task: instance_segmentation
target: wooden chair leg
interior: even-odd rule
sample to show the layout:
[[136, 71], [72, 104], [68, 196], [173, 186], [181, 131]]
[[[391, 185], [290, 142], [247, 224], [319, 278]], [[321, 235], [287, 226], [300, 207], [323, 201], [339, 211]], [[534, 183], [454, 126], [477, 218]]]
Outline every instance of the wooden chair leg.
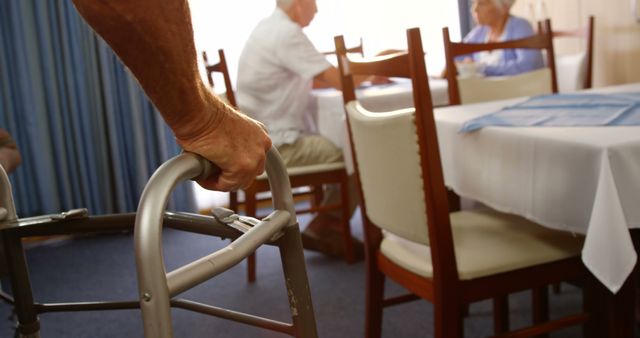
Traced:
[[230, 191], [232, 192], [229, 192], [229, 208], [237, 213], [239, 213], [238, 193], [234, 191]]
[[453, 190], [449, 189], [447, 189], [447, 194], [450, 212], [460, 211], [461, 209], [461, 205], [460, 196], [456, 194]]
[[598, 292], [605, 286], [601, 286], [600, 282], [596, 280], [594, 276], [591, 275], [583, 287], [583, 311], [589, 314], [590, 318], [583, 326], [583, 338], [599, 338], [605, 336], [606, 321], [603, 319], [607, 317], [602, 305], [603, 301], [602, 292]]
[[434, 338], [464, 338], [464, 327], [463, 325], [464, 317], [462, 313], [463, 306], [454, 299], [449, 300], [445, 296], [445, 300], [440, 302], [436, 301], [434, 304]]
[[321, 185], [315, 185], [311, 187], [313, 195], [312, 202], [312, 207], [315, 208], [321, 205], [324, 197], [323, 185], [319, 184]]
[[468, 317], [470, 313], [470, 304], [464, 304], [462, 307], [462, 313], [463, 317]]
[[509, 306], [508, 295], [505, 295], [493, 298], [493, 310], [494, 330], [494, 334], [499, 334], [504, 333], [509, 331]]
[[374, 254], [373, 257], [367, 258], [366, 277], [365, 322], [365, 337], [370, 338], [381, 338], [382, 326], [383, 310], [384, 292], [385, 276], [377, 269], [377, 260]]
[[[532, 289], [532, 320], [533, 324], [537, 324], [545, 322], [549, 320], [548, 305], [548, 290], [547, 286], [543, 286], [543, 287]], [[549, 334], [544, 334], [536, 336], [538, 338], [548, 338]]]
[[633, 310], [635, 297], [634, 290], [635, 277], [632, 273], [618, 292], [614, 294], [598, 280], [591, 276], [588, 286], [584, 288], [585, 292], [584, 308], [590, 317], [585, 326], [585, 337], [605, 337], [618, 338], [635, 337], [634, 312]]
[[340, 182], [341, 200], [341, 206], [342, 204], [341, 213], [341, 220], [343, 243], [345, 251], [345, 259], [348, 264], [353, 264], [356, 260], [350, 226], [350, 219], [349, 194], [349, 189], [348, 178], [346, 174]]

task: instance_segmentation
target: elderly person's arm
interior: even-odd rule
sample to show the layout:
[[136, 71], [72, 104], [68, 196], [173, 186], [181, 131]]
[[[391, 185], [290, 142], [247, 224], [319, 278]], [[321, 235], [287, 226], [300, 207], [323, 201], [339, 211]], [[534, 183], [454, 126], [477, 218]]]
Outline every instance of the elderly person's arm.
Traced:
[[[325, 88], [332, 87], [341, 90], [340, 71], [335, 67], [330, 67], [314, 77], [314, 88]], [[353, 77], [354, 85], [356, 88], [366, 82], [373, 84], [374, 85], [393, 83], [390, 78], [383, 76], [374, 76], [358, 75]], [[385, 50], [376, 54], [376, 56], [382, 56], [404, 52], [403, 50], [393, 49]]]
[[[487, 65], [484, 69], [484, 74], [488, 76], [513, 75], [531, 71], [544, 67], [544, 63], [542, 54], [539, 50], [533, 49], [515, 49], [513, 50], [505, 50], [501, 63], [494, 65]], [[525, 38], [536, 35], [530, 24], [524, 19], [512, 17], [506, 28], [506, 39], [507, 41]]]
[[[341, 90], [340, 72], [337, 68], [332, 66], [326, 69], [314, 77], [313, 88], [333, 88]], [[390, 83], [390, 80], [386, 77], [362, 76], [358, 75], [353, 78], [354, 82], [354, 86], [357, 87], [361, 85], [365, 82], [370, 82], [373, 84], [381, 84]]]
[[186, 0], [74, 0], [76, 7], [85, 19], [109, 44], [136, 77], [165, 120], [173, 131], [180, 146], [185, 150], [200, 154], [220, 167], [222, 172], [199, 183], [206, 188], [226, 191], [248, 186], [256, 176], [264, 170], [265, 154], [272, 144], [261, 124], [237, 112], [217, 99], [202, 81], [198, 72], [189, 8]]
[[21, 163], [21, 156], [15, 143], [8, 132], [0, 127], [0, 164], [4, 169], [7, 174], [13, 172]]

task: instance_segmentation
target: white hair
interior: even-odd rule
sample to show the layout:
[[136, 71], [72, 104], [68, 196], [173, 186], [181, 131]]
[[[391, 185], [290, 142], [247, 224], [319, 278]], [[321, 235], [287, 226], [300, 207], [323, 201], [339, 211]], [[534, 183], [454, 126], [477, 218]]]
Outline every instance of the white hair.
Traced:
[[493, 0], [496, 6], [500, 7], [511, 8], [512, 5], [514, 4], [515, 0]]
[[286, 10], [290, 8], [293, 4], [294, 0], [276, 0], [276, 3], [277, 7], [282, 8], [280, 9]]

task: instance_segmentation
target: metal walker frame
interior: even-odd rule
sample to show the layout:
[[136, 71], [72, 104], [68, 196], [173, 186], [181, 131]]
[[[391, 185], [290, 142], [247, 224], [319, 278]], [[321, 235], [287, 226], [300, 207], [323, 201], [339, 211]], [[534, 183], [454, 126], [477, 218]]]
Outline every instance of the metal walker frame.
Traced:
[[[16, 214], [11, 188], [7, 175], [0, 165], [0, 233], [4, 246], [13, 296], [0, 291], [0, 298], [14, 305], [18, 320], [18, 335], [23, 338], [40, 338], [39, 314], [46, 312], [142, 309], [145, 338], [173, 338], [170, 308], [176, 307], [304, 338], [317, 338], [317, 331], [303, 253], [290, 185], [285, 166], [276, 150], [272, 148], [267, 155], [266, 169], [272, 191], [274, 212], [262, 220], [253, 220], [227, 212], [217, 212], [216, 217], [165, 211], [167, 200], [177, 184], [185, 180], [208, 176], [214, 166], [196, 154], [184, 153], [171, 159], [158, 168], [148, 182], [141, 197], [137, 213], [89, 216], [86, 209], [77, 209], [62, 213], [19, 219]], [[34, 302], [22, 241], [25, 237], [83, 233], [116, 232], [131, 229], [135, 221], [134, 234], [139, 300], [125, 301], [74, 302], [45, 304]], [[263, 244], [278, 245], [283, 266], [292, 322], [287, 323], [173, 297], [220, 274], [241, 261]], [[234, 240], [228, 246], [167, 273], [165, 269], [162, 251], [161, 233], [163, 225], [171, 228]]]

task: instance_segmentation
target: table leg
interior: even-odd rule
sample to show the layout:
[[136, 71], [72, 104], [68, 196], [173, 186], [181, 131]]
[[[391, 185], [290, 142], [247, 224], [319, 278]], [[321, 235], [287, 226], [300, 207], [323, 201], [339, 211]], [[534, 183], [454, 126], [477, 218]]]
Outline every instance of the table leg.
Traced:
[[[585, 310], [590, 314], [590, 320], [585, 326], [585, 337], [594, 338], [604, 337], [617, 338], [627, 338], [634, 337], [635, 330], [636, 292], [639, 269], [637, 263], [635, 270], [628, 278], [620, 290], [615, 295], [594, 277], [592, 277], [584, 289], [584, 304]], [[636, 252], [640, 252], [640, 232], [636, 231], [631, 231], [632, 236]]]

